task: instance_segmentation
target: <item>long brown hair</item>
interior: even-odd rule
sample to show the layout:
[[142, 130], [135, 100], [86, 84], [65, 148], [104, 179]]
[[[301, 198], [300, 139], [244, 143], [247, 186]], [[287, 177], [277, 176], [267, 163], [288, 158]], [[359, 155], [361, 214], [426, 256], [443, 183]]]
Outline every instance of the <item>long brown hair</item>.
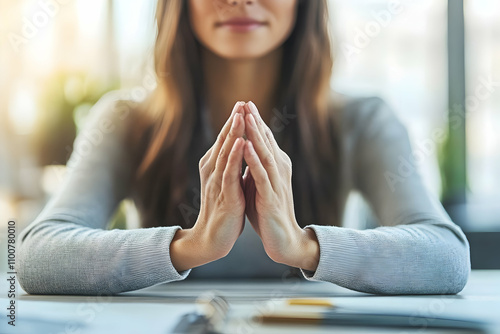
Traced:
[[[141, 217], [142, 226], [146, 227], [179, 225], [187, 229], [195, 223], [199, 206], [199, 178], [193, 179], [197, 173], [198, 161], [213, 143], [200, 141], [204, 121], [201, 116], [203, 100], [201, 48], [190, 27], [186, 0], [158, 0], [156, 16], [158, 32], [154, 52], [158, 85], [152, 94], [136, 111], [131, 142], [136, 169], [133, 197]], [[337, 130], [329, 103], [330, 91], [329, 85], [333, 62], [330, 37], [328, 31], [327, 0], [299, 1], [295, 27], [283, 46], [284, 53], [277, 99], [279, 103], [274, 110], [276, 117], [284, 119], [282, 126], [274, 130], [280, 145], [293, 161], [293, 175], [292, 180], [297, 221], [302, 227], [308, 224], [339, 225], [339, 154]]]

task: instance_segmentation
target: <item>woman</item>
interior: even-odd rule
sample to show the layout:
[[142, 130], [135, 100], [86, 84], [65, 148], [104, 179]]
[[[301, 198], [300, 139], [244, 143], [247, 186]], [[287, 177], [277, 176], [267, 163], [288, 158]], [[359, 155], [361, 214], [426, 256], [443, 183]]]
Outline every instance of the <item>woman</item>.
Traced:
[[[378, 98], [349, 98], [330, 92], [329, 83], [333, 63], [329, 41], [326, 0], [248, 0], [244, 1], [160, 0], [157, 9], [158, 34], [155, 47], [155, 66], [159, 85], [140, 106], [108, 94], [94, 107], [92, 119], [84, 132], [78, 136], [65, 183], [37, 218], [21, 235], [19, 279], [23, 289], [32, 294], [93, 294], [122, 292], [187, 278], [192, 270], [225, 262], [244, 229], [247, 217], [267, 257], [261, 256], [255, 244], [247, 244], [232, 261], [251, 271], [265, 271], [264, 267], [254, 267], [266, 261], [299, 269], [306, 279], [326, 281], [359, 291], [387, 294], [459, 293], [467, 282], [470, 266], [468, 242], [459, 227], [452, 223], [440, 204], [427, 194], [417, 172], [400, 175], [400, 158], [412, 157], [407, 132], [387, 106]], [[382, 227], [362, 231], [340, 227], [347, 194], [356, 189], [369, 201]], [[120, 201], [128, 196], [134, 199], [144, 228], [132, 230], [103, 230]], [[235, 269], [227, 264], [213, 269], [222, 276]], [[90, 146], [86, 140], [93, 135], [95, 139]]]

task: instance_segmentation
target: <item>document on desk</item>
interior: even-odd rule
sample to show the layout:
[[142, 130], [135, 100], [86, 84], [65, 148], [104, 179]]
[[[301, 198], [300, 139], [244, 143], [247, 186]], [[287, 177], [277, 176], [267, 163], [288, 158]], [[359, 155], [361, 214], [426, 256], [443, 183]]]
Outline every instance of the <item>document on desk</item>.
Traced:
[[255, 316], [254, 320], [263, 323], [300, 324], [341, 326], [392, 327], [420, 329], [431, 328], [453, 329], [482, 330], [488, 328], [485, 322], [474, 319], [455, 318], [450, 316], [446, 317], [432, 317], [401, 312], [401, 313], [338, 307], [331, 303], [325, 303], [325, 299], [314, 300], [310, 299], [302, 303], [296, 299], [292, 300], [288, 299], [281, 305], [268, 312], [262, 312]]

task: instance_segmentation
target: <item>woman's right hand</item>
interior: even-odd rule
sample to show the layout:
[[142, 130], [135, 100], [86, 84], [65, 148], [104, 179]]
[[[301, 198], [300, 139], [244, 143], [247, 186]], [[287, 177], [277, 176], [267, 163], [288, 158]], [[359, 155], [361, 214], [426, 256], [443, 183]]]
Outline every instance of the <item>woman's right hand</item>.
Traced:
[[242, 165], [245, 143], [243, 136], [245, 132], [244, 109], [245, 102], [237, 102], [229, 118], [226, 122], [213, 145], [200, 160], [199, 166], [201, 185], [201, 203], [199, 216], [194, 226], [190, 229], [178, 230], [172, 241], [170, 251], [173, 265], [179, 271], [191, 268], [214, 261], [227, 255], [242, 232], [244, 227], [245, 219], [245, 199], [243, 191], [242, 174]]

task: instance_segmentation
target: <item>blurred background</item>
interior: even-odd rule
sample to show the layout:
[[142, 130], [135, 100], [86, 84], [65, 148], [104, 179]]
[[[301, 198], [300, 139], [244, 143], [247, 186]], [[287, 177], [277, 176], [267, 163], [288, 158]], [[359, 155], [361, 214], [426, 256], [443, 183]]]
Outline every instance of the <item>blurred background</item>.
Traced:
[[[496, 0], [353, 0], [349, 1], [329, 0], [336, 53], [336, 59], [332, 86], [339, 91], [352, 95], [378, 95], [390, 104], [409, 131], [418, 167], [430, 192], [440, 198], [453, 220], [463, 228], [471, 242], [472, 261], [475, 268], [499, 268], [500, 220], [500, 2]], [[106, 92], [120, 88], [139, 95], [152, 88], [154, 81], [151, 55], [155, 34], [153, 17], [156, 0], [135, 1], [129, 0], [0, 0], [0, 226], [4, 226], [9, 218], [15, 218], [20, 229], [32, 221], [61, 183], [74, 140], [84, 123], [91, 107]], [[345, 220], [354, 225], [370, 225], [369, 208], [359, 195], [352, 194]], [[137, 227], [131, 203], [125, 200], [110, 223], [110, 228]]]

